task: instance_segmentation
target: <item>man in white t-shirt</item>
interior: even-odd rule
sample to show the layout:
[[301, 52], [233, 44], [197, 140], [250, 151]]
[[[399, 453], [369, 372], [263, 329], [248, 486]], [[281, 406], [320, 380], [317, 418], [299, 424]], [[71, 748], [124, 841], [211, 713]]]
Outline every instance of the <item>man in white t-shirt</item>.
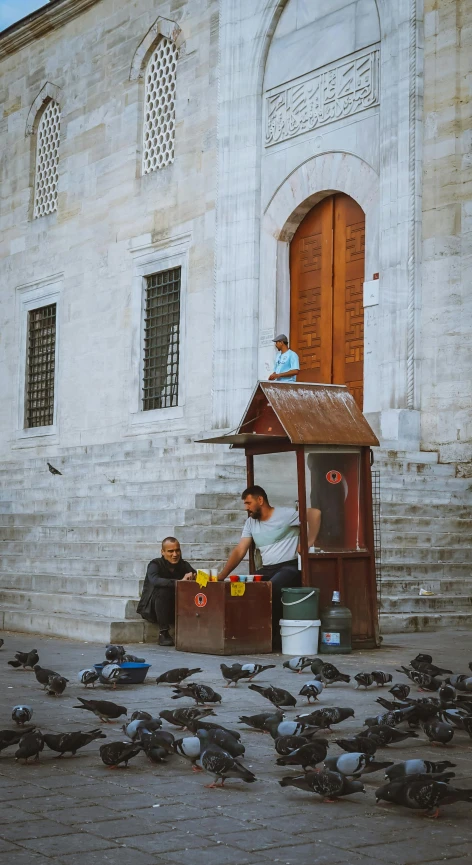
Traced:
[[294, 508], [280, 507], [273, 507], [269, 504], [265, 490], [259, 486], [255, 485], [246, 489], [242, 495], [247, 516], [240, 541], [232, 551], [217, 579], [223, 580], [236, 568], [248, 552], [252, 541], [260, 552], [263, 564], [258, 573], [262, 574], [264, 580], [271, 580], [272, 586], [273, 633], [276, 642], [278, 633], [278, 623], [282, 615], [281, 594], [282, 588], [301, 585], [301, 579], [297, 557], [300, 525], [298, 512]]

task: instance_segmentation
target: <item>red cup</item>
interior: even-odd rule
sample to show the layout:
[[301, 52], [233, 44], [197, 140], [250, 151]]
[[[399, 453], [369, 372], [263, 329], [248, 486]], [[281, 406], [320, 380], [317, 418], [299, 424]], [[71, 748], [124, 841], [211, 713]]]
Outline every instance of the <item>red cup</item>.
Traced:
[[262, 575], [254, 575], [254, 582], [258, 582], [262, 581], [263, 578]]
[[239, 582], [239, 576], [237, 575], [231, 575], [230, 577], [230, 581], [233, 582]]

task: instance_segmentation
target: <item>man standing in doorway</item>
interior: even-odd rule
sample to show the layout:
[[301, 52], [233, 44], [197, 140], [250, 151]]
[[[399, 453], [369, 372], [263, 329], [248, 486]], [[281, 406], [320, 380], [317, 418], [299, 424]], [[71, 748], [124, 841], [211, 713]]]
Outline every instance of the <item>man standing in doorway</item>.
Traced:
[[269, 377], [269, 381], [296, 382], [298, 374], [300, 370], [300, 364], [298, 355], [288, 347], [288, 337], [284, 334], [280, 334], [272, 340], [275, 344], [277, 351], [274, 368], [274, 372]]

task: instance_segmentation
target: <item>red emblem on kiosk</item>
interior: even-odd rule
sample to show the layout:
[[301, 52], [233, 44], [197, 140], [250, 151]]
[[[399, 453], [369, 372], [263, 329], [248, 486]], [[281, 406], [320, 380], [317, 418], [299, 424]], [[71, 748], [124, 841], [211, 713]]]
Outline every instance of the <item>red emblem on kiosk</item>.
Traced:
[[327, 472], [326, 476], [326, 480], [331, 484], [337, 484], [341, 482], [342, 480], [342, 476], [340, 472], [336, 470], [331, 470]]
[[206, 606], [207, 602], [207, 596], [203, 593], [199, 592], [201, 593], [196, 594], [195, 599], [195, 605], [200, 608], [202, 608]]

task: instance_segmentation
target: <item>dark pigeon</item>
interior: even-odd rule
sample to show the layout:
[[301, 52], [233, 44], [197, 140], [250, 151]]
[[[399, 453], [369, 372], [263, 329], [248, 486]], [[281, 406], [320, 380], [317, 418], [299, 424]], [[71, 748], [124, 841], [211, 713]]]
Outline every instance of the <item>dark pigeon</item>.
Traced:
[[30, 721], [33, 715], [33, 710], [31, 707], [24, 705], [18, 705], [13, 708], [12, 713], [12, 720], [20, 726], [24, 725]]
[[347, 719], [354, 716], [354, 709], [347, 707], [326, 707], [321, 709], [315, 710], [309, 714], [297, 716], [296, 720], [300, 721], [307, 724], [320, 727], [324, 729], [330, 729], [331, 725], [338, 724]]
[[405, 684], [395, 684], [388, 690], [396, 699], [401, 700], [405, 700], [409, 696], [410, 692], [410, 686]]
[[34, 726], [28, 728], [24, 728], [20, 730], [0, 730], [0, 751], [1, 751], [11, 746], [19, 743], [22, 737], [35, 730]]
[[361, 731], [360, 736], [373, 737], [377, 742], [381, 741], [379, 747], [403, 741], [408, 738], [418, 738], [418, 734], [414, 731], [410, 730], [405, 731], [397, 729], [386, 724], [379, 725], [373, 724], [366, 730]]
[[334, 743], [338, 745], [341, 749], [349, 753], [360, 752], [373, 757], [378, 748], [382, 744], [379, 738], [374, 735], [368, 737], [359, 735], [351, 738], [343, 739], [335, 739]]
[[102, 745], [99, 750], [101, 759], [103, 763], [111, 768], [116, 768], [119, 764], [123, 763], [127, 769], [129, 760], [138, 755], [142, 749], [142, 745], [128, 742], [113, 741]]
[[107, 646], [105, 654], [106, 660], [110, 662], [121, 663], [123, 662], [126, 651], [124, 647], [120, 645], [111, 644]]
[[23, 669], [29, 668], [33, 669], [35, 665], [37, 665], [39, 661], [39, 656], [36, 649], [34, 649], [27, 653], [21, 652], [17, 652], [15, 655], [15, 660], [8, 661], [9, 665], [15, 668], [23, 667]]
[[50, 676], [59, 676], [60, 674], [52, 670], [46, 668], [42, 668], [39, 664], [36, 664], [33, 669], [34, 669], [35, 676], [39, 684], [43, 685], [43, 688], [47, 686]]
[[397, 672], [402, 672], [422, 690], [434, 691], [438, 691], [442, 684], [441, 680], [437, 679], [430, 675], [416, 670], [410, 670], [403, 666]]
[[207, 708], [203, 709], [195, 707], [189, 708], [171, 710], [163, 710], [159, 712], [159, 717], [180, 728], [186, 728], [189, 721], [206, 717], [209, 715], [215, 715], [214, 709]]
[[42, 733], [37, 730], [25, 734], [20, 740], [18, 749], [15, 754], [15, 759], [24, 759], [26, 763], [30, 757], [34, 757], [36, 761], [39, 761], [39, 753], [44, 749], [44, 741]]
[[212, 729], [203, 732], [206, 732], [209, 742], [216, 745], [229, 753], [234, 758], [236, 758], [244, 755], [246, 750], [244, 745], [233, 737], [232, 734], [221, 729]]
[[322, 797], [324, 801], [334, 801], [343, 796], [353, 794], [359, 792], [364, 792], [364, 786], [362, 782], [358, 781], [351, 781], [339, 773], [326, 770], [319, 772], [310, 772], [303, 775], [285, 777], [278, 783], [283, 787], [292, 786], [307, 792], [316, 793]]
[[130, 719], [131, 722], [137, 720], [147, 720], [151, 721], [153, 718], [151, 714], [145, 711], [140, 710], [136, 710], [131, 714]]
[[46, 691], [48, 695], [53, 696], [60, 696], [64, 691], [67, 685], [68, 681], [65, 677], [58, 675], [54, 675], [49, 677], [48, 683], [46, 687]]
[[221, 703], [221, 695], [214, 691], [210, 686], [193, 683], [186, 684], [188, 685], [175, 687], [174, 692], [173, 700], [179, 699], [186, 696], [193, 698], [198, 705], [203, 705], [206, 703]]
[[74, 708], [81, 709], [92, 712], [104, 721], [110, 722], [118, 719], [122, 714], [127, 715], [127, 708], [116, 704], [110, 701], [85, 700], [84, 698], [78, 697], [78, 698], [82, 705], [72, 707]]
[[98, 728], [88, 732], [77, 731], [68, 733], [50, 734], [44, 734], [43, 739], [48, 748], [59, 753], [60, 757], [69, 752], [74, 756], [78, 750], [86, 746], [96, 739], [101, 738], [106, 738], [106, 735]]
[[173, 753], [174, 736], [169, 732], [160, 730], [150, 733], [140, 730], [139, 733], [139, 738], [146, 756], [154, 763], [159, 763], [164, 761], [169, 755]]
[[206, 731], [215, 730], [221, 730], [225, 733], [231, 735], [235, 740], [239, 741], [242, 738], [239, 732], [225, 727], [218, 723], [209, 722], [203, 719], [197, 719], [190, 720], [187, 725], [187, 729], [195, 735], [198, 729], [208, 730]]
[[396, 780], [377, 789], [375, 794], [377, 802], [383, 800], [415, 810], [425, 810], [433, 816], [439, 816], [439, 805], [451, 804], [458, 801], [472, 801], [472, 789], [458, 789], [449, 786], [447, 780], [437, 781], [426, 775], [417, 775]]
[[47, 465], [50, 473], [54, 475], [61, 476], [62, 476], [62, 472], [61, 472], [56, 468], [48, 461], [47, 460]]
[[207, 731], [199, 730], [197, 735], [200, 740], [201, 746], [200, 764], [205, 771], [215, 777], [215, 779], [212, 784], [206, 786], [213, 788], [218, 786], [218, 779], [221, 779], [221, 788], [227, 778], [236, 778], [251, 783], [257, 780], [254, 774], [236, 759], [232, 757], [229, 753], [215, 744], [209, 741], [208, 735]]
[[311, 670], [315, 676], [320, 674], [326, 682], [326, 684], [333, 684], [337, 682], [342, 682], [349, 683], [351, 678], [349, 675], [341, 673], [332, 663], [326, 662], [320, 659], [314, 659], [311, 665]]
[[319, 739], [305, 744], [293, 751], [288, 756], [282, 756], [277, 759], [277, 765], [285, 766], [294, 765], [300, 765], [305, 772], [307, 768], [314, 769], [318, 763], [323, 762], [326, 758], [329, 745], [326, 739]]
[[421, 723], [421, 727], [431, 743], [444, 745], [449, 743], [452, 739], [454, 735], [454, 727], [447, 723], [440, 721], [433, 717], [432, 719]]
[[379, 686], [383, 686], [389, 683], [393, 680], [392, 674], [379, 670], [374, 670], [371, 674], [375, 682]]
[[185, 679], [197, 673], [203, 672], [202, 668], [187, 668], [174, 668], [162, 674], [155, 679], [157, 684], [163, 683], [170, 684], [180, 684]]
[[354, 679], [357, 683], [357, 687], [364, 686], [362, 687], [367, 688], [373, 684], [374, 684], [374, 678], [372, 674], [366, 672], [362, 672], [355, 675]]
[[292, 707], [296, 706], [297, 700], [292, 694], [284, 689], [272, 687], [273, 686], [263, 687], [251, 683], [248, 687], [267, 699], [271, 702], [278, 708], [283, 707]]
[[281, 756], [286, 756], [309, 742], [307, 738], [301, 735], [285, 735], [277, 738], [274, 743], [276, 752]]
[[239, 717], [239, 721], [254, 729], [264, 732], [269, 732], [266, 726], [266, 722], [270, 722], [272, 720], [277, 720], [279, 723], [283, 720], [284, 716], [283, 712], [279, 711], [275, 713], [272, 711], [268, 711], [249, 716], [244, 715]]

